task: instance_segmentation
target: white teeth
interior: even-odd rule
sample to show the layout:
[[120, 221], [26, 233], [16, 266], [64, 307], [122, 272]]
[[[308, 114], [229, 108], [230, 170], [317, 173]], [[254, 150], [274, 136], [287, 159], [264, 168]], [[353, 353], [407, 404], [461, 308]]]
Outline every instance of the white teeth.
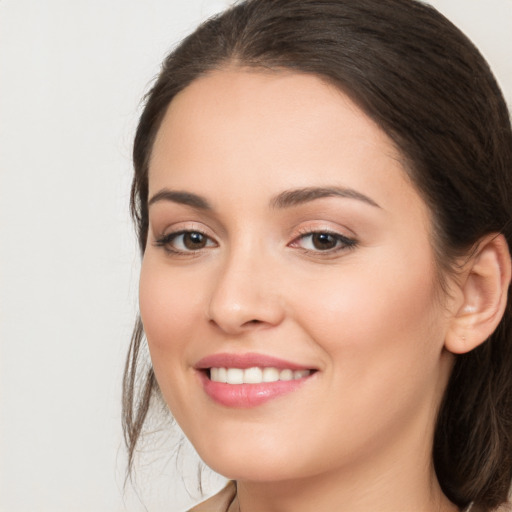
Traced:
[[296, 370], [286, 369], [280, 370], [273, 367], [267, 367], [263, 368], [257, 367], [252, 367], [247, 369], [231, 368], [210, 368], [210, 377], [211, 381], [232, 384], [252, 384], [267, 383], [271, 382], [297, 380], [309, 376], [312, 372], [309, 370]]
[[218, 368], [218, 376], [219, 382], [227, 382], [227, 372], [226, 368]]
[[228, 370], [227, 368], [226, 382], [229, 384], [242, 384], [244, 381], [244, 370], [236, 368], [229, 368]]
[[280, 371], [275, 368], [269, 367], [263, 369], [263, 379], [262, 377], [263, 382], [275, 382], [279, 380], [279, 372]]
[[253, 367], [253, 368], [246, 369], [244, 372], [244, 380], [243, 378], [244, 383], [254, 384], [255, 383], [261, 383], [262, 381], [263, 371], [262, 369], [257, 367]]
[[293, 371], [289, 369], [284, 369], [286, 370], [282, 370], [279, 375], [279, 380], [286, 381], [293, 380], [294, 376]]

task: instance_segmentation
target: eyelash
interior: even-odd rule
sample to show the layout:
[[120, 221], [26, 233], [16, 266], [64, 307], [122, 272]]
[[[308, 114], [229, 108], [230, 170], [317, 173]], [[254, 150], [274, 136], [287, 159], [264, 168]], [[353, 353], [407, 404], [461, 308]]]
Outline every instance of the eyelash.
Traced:
[[[199, 230], [193, 230], [192, 229], [168, 233], [157, 238], [153, 244], [157, 247], [161, 247], [168, 253], [172, 255], [194, 255], [207, 248], [218, 245], [213, 239], [205, 233]], [[358, 244], [357, 240], [342, 235], [333, 231], [325, 230], [305, 230], [288, 245], [291, 247], [299, 247], [299, 242], [318, 235], [326, 235], [333, 238], [336, 243], [335, 247], [323, 250], [302, 248], [303, 251], [308, 254], [331, 256], [339, 252], [354, 249]], [[172, 243], [178, 238], [185, 235], [200, 235], [206, 239], [206, 245], [200, 248], [184, 250], [173, 247]]]
[[[174, 255], [191, 255], [196, 254], [207, 247], [211, 247], [212, 238], [202, 231], [195, 229], [185, 230], [187, 229], [162, 235], [155, 240], [154, 245], [158, 247], [162, 247], [167, 253]], [[172, 243], [178, 238], [185, 235], [200, 235], [206, 239], [206, 246], [198, 249], [190, 249], [188, 250], [178, 249], [172, 246]]]
[[336, 246], [325, 250], [315, 249], [309, 249], [303, 248], [303, 251], [309, 254], [325, 256], [331, 256], [343, 251], [352, 250], [358, 245], [358, 241], [354, 238], [350, 238], [333, 231], [320, 229], [318, 230], [305, 230], [293, 241], [289, 245], [292, 247], [297, 246], [299, 241], [303, 241], [308, 238], [312, 238], [316, 235], [326, 235], [333, 238], [336, 242]]

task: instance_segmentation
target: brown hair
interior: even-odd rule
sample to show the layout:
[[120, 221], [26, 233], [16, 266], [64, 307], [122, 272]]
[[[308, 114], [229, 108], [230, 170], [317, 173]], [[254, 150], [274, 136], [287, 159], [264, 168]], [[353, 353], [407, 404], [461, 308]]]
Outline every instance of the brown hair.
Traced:
[[[148, 227], [148, 165], [155, 136], [168, 106], [177, 93], [206, 72], [232, 65], [272, 69], [286, 69], [318, 75], [336, 85], [355, 101], [392, 138], [406, 160], [410, 176], [432, 211], [439, 268], [450, 271], [455, 257], [467, 251], [485, 234], [501, 232], [512, 247], [512, 134], [507, 106], [489, 67], [474, 45], [435, 9], [414, 0], [248, 0], [205, 22], [165, 59], [160, 75], [147, 97], [136, 135], [133, 154], [135, 171], [132, 188], [131, 207], [141, 249], [144, 253]], [[435, 434], [433, 455], [436, 472], [444, 493], [460, 507], [472, 502], [486, 511], [506, 501], [512, 475], [512, 305], [509, 292], [508, 306], [499, 327], [486, 342], [468, 354], [458, 356], [440, 411]], [[150, 366], [141, 372], [140, 348], [143, 341], [143, 327], [138, 319], [125, 368], [123, 405], [125, 438], [128, 447], [130, 468], [151, 400], [158, 387]]]

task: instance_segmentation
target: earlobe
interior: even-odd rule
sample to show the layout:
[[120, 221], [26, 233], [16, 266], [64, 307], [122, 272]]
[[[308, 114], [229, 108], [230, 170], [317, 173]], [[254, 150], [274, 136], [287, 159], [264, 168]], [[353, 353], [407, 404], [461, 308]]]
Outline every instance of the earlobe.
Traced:
[[460, 284], [460, 289], [463, 299], [459, 309], [454, 312], [445, 340], [445, 348], [453, 353], [460, 354], [469, 352], [488, 339], [500, 322], [506, 306], [508, 293], [511, 277], [511, 259], [507, 243], [502, 234], [493, 234], [487, 236], [480, 241], [475, 252], [465, 266]]

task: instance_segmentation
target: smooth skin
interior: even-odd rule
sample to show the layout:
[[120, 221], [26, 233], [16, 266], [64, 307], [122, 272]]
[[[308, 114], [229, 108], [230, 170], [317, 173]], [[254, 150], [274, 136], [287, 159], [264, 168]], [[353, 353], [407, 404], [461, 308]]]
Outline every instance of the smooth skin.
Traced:
[[[441, 291], [432, 243], [433, 237], [429, 209], [407, 177], [398, 151], [383, 131], [340, 91], [314, 76], [287, 72], [246, 70], [230, 67], [198, 78], [172, 101], [159, 130], [152, 153], [149, 176], [150, 224], [140, 283], [140, 308], [156, 377], [171, 412], [204, 461], [217, 472], [236, 480], [242, 512], [280, 511], [445, 511], [458, 510], [440, 490], [431, 461], [432, 439], [436, 413], [453, 364], [453, 352], [466, 352], [486, 339], [501, 317], [510, 273], [509, 255], [502, 237], [487, 238], [456, 279], [448, 276], [449, 297]], [[219, 404], [206, 395], [194, 365], [205, 356], [220, 353], [244, 354], [248, 352], [269, 355], [317, 370], [299, 389], [253, 408], [231, 408]]]

